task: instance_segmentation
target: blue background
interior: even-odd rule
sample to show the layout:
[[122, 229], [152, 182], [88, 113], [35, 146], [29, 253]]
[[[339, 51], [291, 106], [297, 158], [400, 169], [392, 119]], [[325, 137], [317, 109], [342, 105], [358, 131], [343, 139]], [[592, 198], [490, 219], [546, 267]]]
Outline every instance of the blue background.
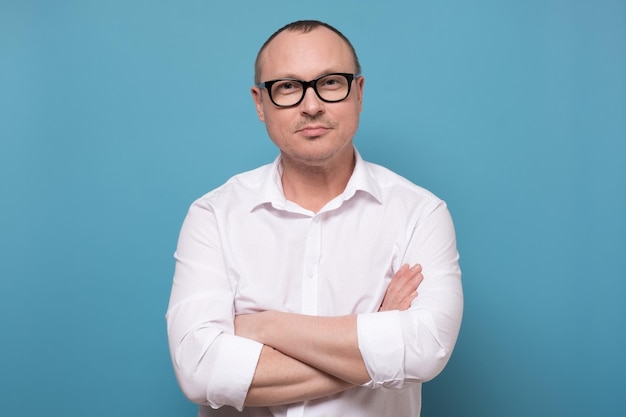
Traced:
[[424, 387], [423, 417], [623, 416], [626, 363], [625, 251], [626, 219], [626, 2], [614, 0], [440, 1], [267, 1], [263, 2], [155, 1], [0, 1], [0, 414], [4, 416], [193, 416], [196, 408], [185, 400], [175, 382], [167, 348], [164, 316], [169, 294], [177, 233], [190, 202], [235, 174], [271, 161], [277, 153], [257, 118], [249, 93], [256, 51], [272, 32], [289, 21], [305, 18], [322, 19], [340, 28], [355, 44], [366, 76], [364, 109], [356, 143], [365, 158], [391, 168], [447, 200], [455, 221], [464, 274], [466, 310], [457, 349], [444, 373]]

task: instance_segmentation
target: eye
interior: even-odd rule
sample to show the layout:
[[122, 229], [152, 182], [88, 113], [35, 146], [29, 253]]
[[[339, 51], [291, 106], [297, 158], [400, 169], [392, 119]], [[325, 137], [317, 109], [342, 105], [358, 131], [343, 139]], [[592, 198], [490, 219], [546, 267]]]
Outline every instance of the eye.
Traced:
[[318, 87], [321, 88], [330, 90], [345, 87], [346, 83], [346, 79], [340, 75], [330, 75], [321, 79], [320, 79], [318, 83]]
[[286, 82], [278, 84], [278, 88], [283, 90], [287, 90], [295, 88], [294, 87], [294, 83], [290, 82]]
[[301, 85], [299, 82], [292, 80], [282, 80], [277, 82], [273, 85], [272, 90], [274, 94], [282, 94], [280, 95], [292, 94], [301, 91]]

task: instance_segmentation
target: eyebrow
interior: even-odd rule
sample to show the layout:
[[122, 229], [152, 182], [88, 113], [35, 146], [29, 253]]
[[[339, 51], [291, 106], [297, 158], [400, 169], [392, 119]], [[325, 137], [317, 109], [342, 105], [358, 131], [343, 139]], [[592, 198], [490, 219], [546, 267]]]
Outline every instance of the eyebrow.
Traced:
[[[290, 79], [308, 81], [291, 73], [285, 73], [285, 74], [277, 77], [269, 78], [268, 80], [286, 79]], [[319, 74], [310, 79], [313, 80], [328, 74], [337, 73], [344, 73], [347, 71], [343, 71], [338, 69], [327, 69], [327, 70], [317, 73]], [[347, 73], [351, 73], [349, 70]]]

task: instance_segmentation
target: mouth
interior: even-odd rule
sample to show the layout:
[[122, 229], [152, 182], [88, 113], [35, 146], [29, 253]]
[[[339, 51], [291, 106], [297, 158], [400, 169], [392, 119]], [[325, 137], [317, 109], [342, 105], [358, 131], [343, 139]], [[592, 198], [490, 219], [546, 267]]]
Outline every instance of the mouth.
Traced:
[[300, 128], [296, 132], [306, 137], [312, 138], [321, 136], [331, 130], [329, 127], [322, 125], [311, 125]]

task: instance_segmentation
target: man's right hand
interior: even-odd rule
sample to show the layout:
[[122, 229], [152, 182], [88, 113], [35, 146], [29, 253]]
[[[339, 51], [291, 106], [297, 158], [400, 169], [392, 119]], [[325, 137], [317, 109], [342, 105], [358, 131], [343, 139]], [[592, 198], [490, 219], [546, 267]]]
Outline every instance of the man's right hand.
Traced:
[[392, 279], [387, 289], [379, 310], [379, 311], [402, 310], [406, 310], [410, 307], [412, 302], [418, 296], [417, 289], [423, 279], [422, 270], [421, 265], [417, 264], [410, 268], [408, 264], [404, 264], [396, 273]]

